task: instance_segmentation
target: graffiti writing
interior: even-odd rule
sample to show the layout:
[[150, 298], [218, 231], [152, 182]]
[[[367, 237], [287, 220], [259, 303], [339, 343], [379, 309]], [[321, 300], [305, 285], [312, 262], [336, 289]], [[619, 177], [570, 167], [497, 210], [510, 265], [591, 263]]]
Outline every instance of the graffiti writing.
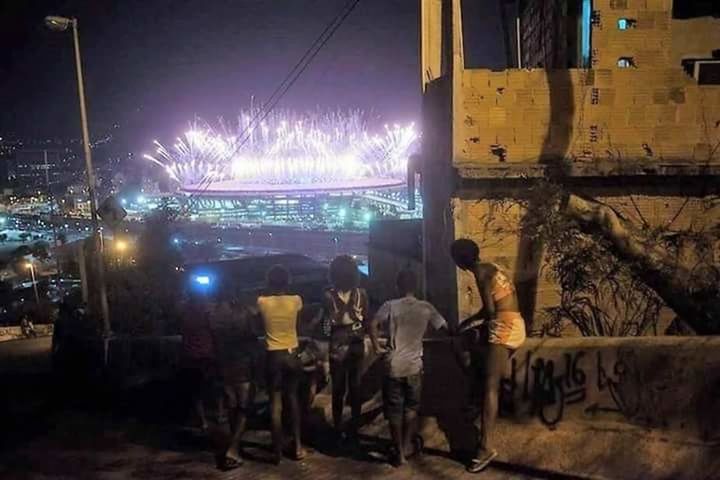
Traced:
[[[584, 408], [585, 413], [593, 414], [599, 412], [617, 412], [629, 417], [635, 416], [640, 408], [638, 389], [640, 382], [635, 353], [629, 349], [619, 349], [614, 361], [610, 363], [605, 359], [600, 351], [596, 352], [594, 370], [595, 380], [594, 385], [585, 369], [589, 360], [586, 351], [566, 352], [558, 359], [536, 356], [531, 352], [526, 352], [524, 358], [512, 358], [510, 376], [501, 380], [500, 391], [500, 407], [502, 415], [516, 415], [521, 407], [528, 413], [539, 418], [546, 426], [553, 427], [562, 421], [568, 406], [593, 401]], [[607, 368], [605, 362], [610, 364], [612, 368]]]
[[640, 383], [639, 372], [635, 355], [631, 349], [620, 349], [612, 368], [611, 374], [605, 369], [601, 350], [596, 353], [596, 362], [597, 388], [598, 392], [608, 391], [612, 400], [611, 404], [605, 405], [594, 403], [585, 408], [585, 413], [595, 413], [600, 411], [621, 413], [627, 417], [636, 416], [640, 409], [640, 401], [638, 387]]
[[[562, 419], [565, 406], [582, 402], [586, 399], [586, 375], [580, 364], [586, 352], [579, 351], [575, 353], [565, 353], [562, 360], [556, 364], [554, 360], [540, 357], [533, 359], [531, 352], [527, 352], [525, 358], [525, 368], [521, 394], [522, 401], [530, 403], [530, 414], [538, 416], [543, 423], [549, 426], [555, 425]], [[515, 412], [514, 400], [517, 383], [517, 360], [513, 357], [511, 375], [509, 379], [503, 379], [501, 383], [501, 404], [505, 412]]]

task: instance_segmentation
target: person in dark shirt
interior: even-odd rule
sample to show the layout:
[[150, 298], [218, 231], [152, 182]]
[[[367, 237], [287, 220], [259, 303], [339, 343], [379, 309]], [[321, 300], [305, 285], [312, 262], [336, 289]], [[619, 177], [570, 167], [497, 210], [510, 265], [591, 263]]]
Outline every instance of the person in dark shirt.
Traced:
[[230, 414], [230, 427], [232, 436], [223, 460], [223, 469], [229, 469], [237, 467], [243, 464], [239, 449], [241, 438], [246, 429], [247, 417], [250, 409], [251, 391], [255, 366], [254, 357], [259, 345], [258, 338], [261, 334], [255, 309], [226, 295], [217, 302], [213, 312], [218, 365]]
[[207, 431], [208, 425], [204, 404], [204, 400], [212, 386], [212, 380], [215, 373], [215, 347], [211, 324], [211, 312], [207, 299], [200, 295], [192, 294], [188, 299], [181, 319], [182, 351], [181, 366], [183, 373], [184, 383], [192, 399], [193, 405], [203, 431]]

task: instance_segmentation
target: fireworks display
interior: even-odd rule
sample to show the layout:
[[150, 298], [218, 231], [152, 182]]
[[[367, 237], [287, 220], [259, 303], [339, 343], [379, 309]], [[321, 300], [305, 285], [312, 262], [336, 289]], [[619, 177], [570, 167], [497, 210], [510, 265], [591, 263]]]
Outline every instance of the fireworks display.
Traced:
[[165, 169], [168, 175], [181, 186], [201, 185], [224, 180], [233, 180], [250, 184], [301, 184], [326, 183], [367, 178], [401, 178], [405, 175], [408, 157], [418, 136], [413, 124], [386, 126], [378, 133], [370, 132], [369, 116], [359, 110], [298, 114], [287, 111], [273, 111], [262, 120], [260, 110], [253, 109], [241, 112], [233, 126], [220, 121], [216, 128], [198, 121], [169, 148], [156, 141], [154, 154], [144, 157]]

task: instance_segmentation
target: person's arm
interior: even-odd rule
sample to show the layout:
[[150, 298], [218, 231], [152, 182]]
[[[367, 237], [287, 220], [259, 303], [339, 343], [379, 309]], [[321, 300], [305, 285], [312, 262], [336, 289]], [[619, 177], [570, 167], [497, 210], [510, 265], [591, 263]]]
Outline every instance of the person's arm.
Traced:
[[451, 344], [454, 355], [457, 363], [465, 374], [469, 373], [469, 369], [471, 362], [471, 355], [465, 343], [465, 339], [463, 335], [452, 336]]
[[364, 319], [370, 318], [369, 300], [367, 292], [365, 289], [359, 289], [360, 299], [360, 305], [362, 317]]
[[[315, 332], [322, 321], [328, 310], [328, 302], [327, 295], [324, 295], [322, 304], [315, 312], [312, 317], [308, 322], [307, 327], [309, 332]], [[314, 305], [317, 306], [317, 304]]]
[[480, 268], [476, 268], [473, 272], [477, 288], [480, 294], [483, 305], [481, 309], [476, 313], [461, 321], [458, 326], [458, 332], [460, 332], [478, 326], [484, 322], [490, 321], [496, 317], [495, 303], [492, 296], [491, 283], [486, 272]]
[[302, 318], [303, 308], [303, 302], [301, 297], [300, 296], [296, 296], [296, 303], [297, 301], [296, 307], [297, 311], [296, 312], [296, 316], [295, 327], [297, 335], [300, 336], [300, 327]]
[[374, 351], [379, 354], [386, 351], [379, 345], [379, 325], [387, 319], [390, 313], [390, 302], [385, 302], [370, 322], [369, 327], [369, 335]]
[[449, 328], [448, 323], [432, 304], [428, 303], [427, 304], [430, 311], [430, 324], [436, 332], [441, 332], [445, 335], [449, 334]]

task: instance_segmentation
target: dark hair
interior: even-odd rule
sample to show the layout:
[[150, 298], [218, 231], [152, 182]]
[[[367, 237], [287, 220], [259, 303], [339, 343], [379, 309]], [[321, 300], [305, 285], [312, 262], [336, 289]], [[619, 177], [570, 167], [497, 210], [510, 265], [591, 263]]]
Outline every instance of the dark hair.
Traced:
[[270, 290], [278, 291], [287, 289], [290, 284], [290, 273], [283, 265], [273, 265], [268, 271], [266, 277], [267, 285]]
[[406, 269], [402, 269], [398, 274], [396, 280], [396, 284], [398, 291], [400, 295], [404, 296], [411, 293], [416, 293], [418, 280], [416, 274], [412, 270]]
[[464, 239], [458, 239], [453, 242], [450, 249], [451, 256], [458, 267], [465, 269], [470, 269], [479, 261], [479, 247], [473, 240], [462, 238]]
[[329, 279], [335, 288], [341, 291], [349, 291], [355, 288], [359, 285], [359, 270], [356, 262], [350, 255], [342, 255], [335, 258], [331, 263], [329, 271]]

